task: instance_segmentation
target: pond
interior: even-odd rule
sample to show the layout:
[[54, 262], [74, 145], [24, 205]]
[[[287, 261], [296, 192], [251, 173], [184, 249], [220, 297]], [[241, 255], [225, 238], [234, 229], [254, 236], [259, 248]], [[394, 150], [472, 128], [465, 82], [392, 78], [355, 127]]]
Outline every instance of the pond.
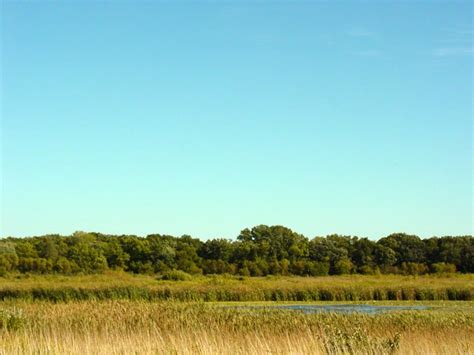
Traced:
[[358, 304], [343, 304], [339, 305], [335, 304], [329, 305], [286, 305], [264, 306], [236, 306], [239, 308], [263, 308], [267, 309], [272, 308], [290, 310], [297, 311], [309, 314], [314, 313], [324, 313], [328, 312], [341, 313], [356, 313], [375, 314], [395, 311], [416, 310], [426, 310], [430, 307], [421, 305], [403, 306], [394, 306], [382, 305], [378, 306], [374, 305]]

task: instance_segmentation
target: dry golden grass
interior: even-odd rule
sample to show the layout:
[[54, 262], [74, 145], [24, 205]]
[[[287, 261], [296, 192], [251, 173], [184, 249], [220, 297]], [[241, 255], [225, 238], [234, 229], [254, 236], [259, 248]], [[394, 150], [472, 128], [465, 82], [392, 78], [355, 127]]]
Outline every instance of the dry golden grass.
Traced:
[[205, 303], [121, 301], [95, 301], [64, 303], [9, 301], [0, 304], [5, 320], [9, 315], [12, 321], [0, 329], [0, 353], [5, 354], [244, 354], [462, 354], [474, 353], [474, 302], [431, 302], [433, 309], [425, 311], [406, 311], [378, 315], [350, 314], [310, 314], [278, 309], [232, 308], [229, 304]]

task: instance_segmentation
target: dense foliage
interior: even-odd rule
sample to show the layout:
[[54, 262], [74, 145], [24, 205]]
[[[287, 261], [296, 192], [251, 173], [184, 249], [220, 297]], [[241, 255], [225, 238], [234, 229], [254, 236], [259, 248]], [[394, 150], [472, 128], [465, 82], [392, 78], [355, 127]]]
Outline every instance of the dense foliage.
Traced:
[[149, 235], [145, 238], [131, 235], [114, 236], [95, 233], [76, 232], [70, 236], [51, 235], [23, 238], [5, 238], [0, 241], [0, 275], [13, 272], [28, 273], [54, 273], [67, 274], [100, 272], [109, 269], [120, 269], [134, 273], [151, 274], [155, 273], [166, 274], [175, 269], [190, 274], [236, 274], [246, 276], [281, 275], [334, 275], [354, 273], [368, 274], [383, 273], [418, 274], [433, 273], [474, 272], [474, 240], [472, 236], [420, 238], [414, 235], [393, 234], [376, 241], [358, 237], [335, 235], [310, 239], [285, 227], [260, 225], [250, 229], [244, 229], [235, 241], [223, 239], [200, 240], [187, 235], [179, 237], [155, 234]]

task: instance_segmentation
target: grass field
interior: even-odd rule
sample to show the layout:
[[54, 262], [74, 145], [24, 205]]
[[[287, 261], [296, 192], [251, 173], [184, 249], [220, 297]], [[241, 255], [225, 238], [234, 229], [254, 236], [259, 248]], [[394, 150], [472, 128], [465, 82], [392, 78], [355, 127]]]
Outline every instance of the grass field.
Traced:
[[[247, 278], [225, 277], [196, 277], [187, 281], [160, 281], [150, 276], [135, 276], [124, 273], [69, 277], [61, 276], [11, 276], [0, 280], [0, 354], [143, 354], [302, 354], [474, 354], [474, 308], [472, 275], [407, 277], [399, 276], [347, 276], [312, 278], [288, 277]], [[341, 303], [359, 303], [379, 305], [428, 305], [430, 309], [419, 311], [402, 311], [373, 315], [357, 313], [353, 314], [308, 314], [272, 307], [286, 303], [311, 304]], [[461, 302], [446, 300], [454, 295], [464, 295]], [[322, 295], [329, 301], [311, 302]], [[385, 300], [389, 295], [398, 295], [394, 301]], [[266, 307], [240, 307], [241, 305], [258, 305]]]
[[105, 274], [78, 276], [42, 276], [20, 275], [0, 278], [0, 299], [14, 299], [64, 301], [122, 299], [141, 300], [221, 301], [344, 301], [375, 300], [474, 300], [474, 274], [459, 274], [447, 276], [409, 276], [391, 275], [369, 276], [356, 275], [317, 277], [277, 277], [243, 278], [231, 276], [198, 276], [186, 281], [163, 281], [151, 276], [112, 272]]
[[272, 308], [254, 309], [223, 307], [222, 303], [215, 303], [124, 301], [89, 301], [66, 303], [10, 301], [1, 303], [0, 330], [0, 354], [50, 353], [63, 354], [105, 353], [110, 354], [151, 353], [246, 354], [250, 353], [283, 354], [292, 353], [323, 354], [468, 354], [474, 352], [474, 302], [425, 302], [433, 308], [425, 311], [403, 311], [378, 315], [350, 314], [308, 314]]

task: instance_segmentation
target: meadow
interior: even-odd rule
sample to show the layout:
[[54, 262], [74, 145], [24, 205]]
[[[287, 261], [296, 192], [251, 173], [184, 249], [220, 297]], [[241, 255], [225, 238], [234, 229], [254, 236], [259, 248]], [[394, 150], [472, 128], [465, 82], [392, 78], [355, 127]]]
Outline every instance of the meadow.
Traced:
[[[369, 276], [356, 275], [317, 277], [277, 277], [197, 276], [180, 281], [162, 280], [152, 276], [115, 272], [78, 276], [42, 275], [10, 275], [0, 279], [0, 354], [142, 354], [246, 354], [251, 353], [288, 354], [468, 354], [474, 351], [474, 326], [473, 275], [425, 276], [409, 276], [391, 275]], [[345, 314], [329, 313], [309, 314], [272, 306], [286, 304], [342, 304], [340, 303], [382, 305], [426, 305], [428, 310], [403, 310], [374, 315], [358, 313]]]
[[66, 303], [17, 301], [2, 302], [0, 314], [0, 354], [11, 354], [47, 353], [56, 354], [122, 354], [141, 353], [180, 354], [246, 354], [251, 353], [294, 354], [470, 354], [474, 349], [474, 302], [426, 302], [432, 309], [424, 311], [402, 311], [378, 315], [354, 314], [308, 314], [268, 307], [259, 309], [235, 307], [228, 307], [229, 303], [123, 301], [89, 301]]
[[145, 275], [135, 275], [123, 272], [107, 272], [102, 274], [75, 276], [51, 275], [25, 275], [21, 274], [0, 278], [0, 299], [48, 300], [58, 302], [119, 299], [142, 300], [219, 301], [359, 301], [382, 300], [474, 300], [474, 276], [470, 274], [426, 275], [421, 276], [379, 275], [370, 276], [362, 275], [329, 276], [321, 277], [288, 277], [278, 276], [256, 277], [243, 277], [227, 275], [183, 277], [180, 281], [180, 273], [176, 275], [175, 280], [161, 280], [157, 277]]

